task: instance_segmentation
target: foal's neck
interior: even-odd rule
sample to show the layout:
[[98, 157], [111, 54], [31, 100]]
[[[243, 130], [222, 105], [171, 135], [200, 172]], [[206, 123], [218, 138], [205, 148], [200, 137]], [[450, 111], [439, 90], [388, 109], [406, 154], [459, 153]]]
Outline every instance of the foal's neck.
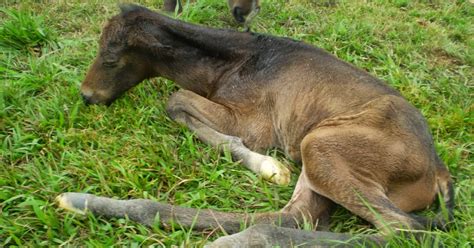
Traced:
[[170, 48], [164, 48], [162, 54], [157, 54], [157, 60], [159, 61], [156, 66], [157, 74], [163, 77], [173, 80], [179, 85], [184, 88], [205, 96], [211, 94], [216, 84], [229, 71], [234, 69], [245, 60], [251, 50], [250, 46], [254, 38], [250, 33], [243, 33], [227, 30], [217, 29], [213, 29], [195, 25], [172, 19], [155, 13], [153, 20], [155, 31], [160, 37], [155, 37]]

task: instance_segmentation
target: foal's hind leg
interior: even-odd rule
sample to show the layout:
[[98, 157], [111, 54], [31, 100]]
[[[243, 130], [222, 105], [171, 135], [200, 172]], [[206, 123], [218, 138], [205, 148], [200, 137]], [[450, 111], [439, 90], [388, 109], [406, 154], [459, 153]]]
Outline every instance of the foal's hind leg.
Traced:
[[302, 173], [306, 174], [310, 187], [316, 192], [328, 198], [375, 225], [379, 229], [385, 232], [389, 232], [388, 227], [415, 229], [422, 228], [419, 223], [393, 203], [386, 195], [389, 185], [388, 181], [396, 172], [400, 176], [405, 173], [416, 181], [417, 175], [411, 175], [404, 168], [409, 162], [397, 159], [395, 155], [386, 152], [386, 143], [389, 138], [384, 133], [369, 127], [353, 125], [348, 127], [339, 126], [318, 128], [304, 138], [301, 146], [304, 169]]
[[288, 184], [290, 180], [290, 173], [288, 169], [272, 157], [260, 154], [250, 150], [243, 144], [240, 138], [224, 134], [225, 130], [231, 129], [236, 123], [235, 117], [229, 109], [224, 106], [207, 99], [190, 91], [184, 90], [180, 90], [171, 96], [168, 103], [167, 111], [173, 119], [188, 126], [191, 130], [195, 132], [199, 139], [208, 144], [215, 146], [221, 146], [230, 151], [235, 160], [241, 160], [244, 165], [251, 170], [260, 175], [264, 178], [273, 182], [284, 185]]
[[205, 247], [208, 248], [223, 248], [221, 247], [232, 248], [275, 247], [309, 247], [313, 248], [318, 247], [323, 247], [340, 248], [345, 247], [349, 248], [356, 247], [381, 247], [386, 243], [382, 238], [377, 235], [362, 235], [356, 236], [346, 233], [336, 233], [320, 231], [310, 231], [298, 229], [281, 227], [267, 224], [257, 224], [241, 232], [231, 235], [221, 237]]
[[288, 213], [294, 216], [301, 216], [302, 220], [315, 224], [318, 230], [329, 230], [329, 222], [331, 210], [335, 204], [331, 200], [314, 192], [311, 188], [305, 174], [301, 173], [297, 182], [291, 198], [287, 204], [281, 211], [284, 213]]

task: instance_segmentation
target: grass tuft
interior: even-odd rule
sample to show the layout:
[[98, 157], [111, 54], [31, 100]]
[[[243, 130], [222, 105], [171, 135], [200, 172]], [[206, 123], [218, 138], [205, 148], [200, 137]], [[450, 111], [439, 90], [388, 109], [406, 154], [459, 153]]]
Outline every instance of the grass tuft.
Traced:
[[12, 9], [0, 8], [0, 13], [6, 16], [7, 20], [3, 22], [0, 28], [0, 48], [24, 51], [37, 52], [43, 47], [47, 45], [52, 45], [56, 44], [57, 38], [55, 32], [44, 24], [44, 17], [38, 15], [34, 15], [28, 11], [21, 11]]

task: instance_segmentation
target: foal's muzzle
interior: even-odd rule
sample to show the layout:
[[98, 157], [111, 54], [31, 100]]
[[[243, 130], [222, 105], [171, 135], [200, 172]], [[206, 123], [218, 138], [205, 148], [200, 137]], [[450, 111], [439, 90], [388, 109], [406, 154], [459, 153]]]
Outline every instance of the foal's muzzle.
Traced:
[[88, 105], [92, 104], [90, 97], [91, 96], [87, 96], [82, 93], [81, 92], [81, 96], [85, 104]]

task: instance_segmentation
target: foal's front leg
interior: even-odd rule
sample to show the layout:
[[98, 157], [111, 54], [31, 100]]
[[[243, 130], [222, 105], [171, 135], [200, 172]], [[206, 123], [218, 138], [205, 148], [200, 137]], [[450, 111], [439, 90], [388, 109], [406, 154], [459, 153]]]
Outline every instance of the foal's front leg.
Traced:
[[171, 118], [187, 126], [196, 133], [200, 140], [210, 145], [222, 147], [230, 151], [234, 159], [239, 160], [248, 168], [257, 174], [268, 180], [281, 185], [285, 185], [289, 183], [290, 179], [290, 171], [274, 158], [252, 151], [245, 146], [239, 137], [227, 135], [221, 132], [226, 125], [229, 126], [235, 125], [235, 118], [231, 111], [226, 107], [187, 90], [180, 90], [171, 96], [168, 102], [167, 111]]

